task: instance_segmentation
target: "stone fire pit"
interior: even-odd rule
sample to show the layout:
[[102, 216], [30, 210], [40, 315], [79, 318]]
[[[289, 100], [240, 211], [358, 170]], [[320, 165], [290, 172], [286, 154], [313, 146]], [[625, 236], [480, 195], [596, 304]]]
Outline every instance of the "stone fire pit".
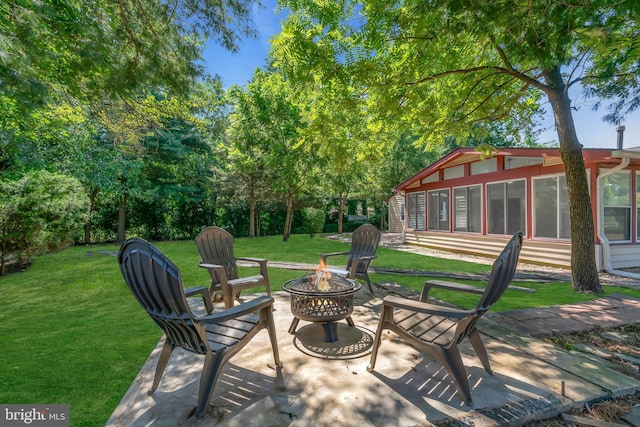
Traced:
[[321, 323], [324, 329], [326, 342], [333, 342], [338, 341], [337, 328], [337, 321], [345, 319], [349, 326], [354, 326], [351, 316], [353, 309], [353, 295], [362, 287], [359, 283], [341, 276], [333, 275], [327, 271], [320, 271], [286, 282], [282, 289], [291, 294], [291, 311], [294, 318], [289, 329], [290, 335], [295, 333], [299, 320]]

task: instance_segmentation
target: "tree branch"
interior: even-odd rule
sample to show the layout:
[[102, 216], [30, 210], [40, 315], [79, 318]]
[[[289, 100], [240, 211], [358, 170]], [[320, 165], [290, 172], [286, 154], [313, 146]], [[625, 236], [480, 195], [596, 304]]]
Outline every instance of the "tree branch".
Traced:
[[580, 82], [587, 81], [609, 80], [615, 78], [620, 78], [637, 77], [637, 73], [621, 73], [623, 74], [602, 75], [587, 75], [576, 79], [570, 82], [568, 85], [572, 85]]
[[469, 112], [465, 114], [461, 117], [459, 121], [465, 120], [471, 115], [480, 109], [484, 105], [492, 98], [505, 86], [514, 80], [516, 77], [512, 76], [512, 77], [499, 86], [493, 91], [489, 94], [481, 101]]
[[574, 80], [572, 80], [572, 76], [573, 76], [580, 65], [587, 56], [589, 52], [585, 51], [577, 61], [575, 66], [572, 70], [567, 79], [568, 82], [565, 87], [565, 91], [568, 91], [571, 86], [576, 82], [580, 80], [579, 78]]
[[501, 73], [492, 73], [483, 77], [476, 81], [474, 85], [471, 87], [467, 95], [457, 108], [461, 108], [469, 99], [472, 93], [478, 85], [480, 85], [484, 80], [494, 76], [501, 75], [503, 74]]
[[519, 79], [527, 84], [537, 88], [543, 92], [547, 92], [549, 88], [544, 84], [537, 80], [532, 78], [529, 76], [514, 69], [507, 57], [505, 53], [498, 43], [497, 44], [494, 38], [492, 34], [490, 37], [493, 44], [499, 56], [507, 68], [506, 69], [506, 73]]
[[445, 77], [450, 75], [463, 74], [469, 74], [489, 70], [493, 70], [499, 73], [505, 74], [509, 71], [501, 67], [489, 66], [480, 66], [467, 69], [449, 70], [439, 73], [411, 82], [405, 82], [406, 85], [415, 85], [429, 81], [434, 80]]
[[128, 20], [126, 17], [125, 11], [126, 7], [123, 0], [118, 0], [121, 18], [125, 27], [125, 30], [129, 36], [130, 39], [134, 46], [136, 51], [136, 55], [139, 56], [140, 50], [140, 46], [139, 46], [131, 28], [130, 28]]
[[162, 47], [165, 52], [165, 53], [169, 54], [169, 52], [165, 45], [161, 42], [161, 39], [157, 33], [154, 27], [152, 22], [149, 17], [144, 7], [140, 1], [141, 0], [135, 0], [138, 5], [139, 9], [140, 9], [148, 28], [156, 39], [157, 41]]

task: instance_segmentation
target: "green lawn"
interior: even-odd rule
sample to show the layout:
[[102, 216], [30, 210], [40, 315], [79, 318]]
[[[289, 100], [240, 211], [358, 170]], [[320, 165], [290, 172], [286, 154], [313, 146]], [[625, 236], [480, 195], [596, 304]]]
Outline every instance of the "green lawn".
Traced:
[[[120, 275], [116, 257], [98, 252], [116, 253], [118, 246], [76, 246], [60, 252], [36, 258], [28, 271], [0, 278], [0, 337], [2, 350], [0, 357], [0, 402], [28, 404], [69, 404], [71, 408], [71, 426], [92, 426], [104, 424], [124, 394], [160, 337], [160, 331], [139, 307], [127, 289]], [[236, 255], [262, 257], [275, 261], [318, 262], [320, 253], [348, 250], [348, 244], [317, 237], [294, 235], [285, 243], [280, 236], [236, 240]], [[500, 310], [576, 302], [590, 299], [594, 296], [574, 292], [568, 283], [537, 284], [529, 282], [514, 284], [535, 288], [536, 294], [507, 291], [495, 309]], [[471, 273], [488, 272], [491, 266], [435, 258], [380, 248], [374, 266], [421, 270], [467, 272]], [[164, 242], [157, 244], [180, 268], [187, 286], [206, 284], [209, 280], [207, 272], [197, 267], [199, 257], [194, 242]], [[420, 291], [424, 277], [372, 274], [373, 282], [395, 282]], [[303, 273], [297, 271], [269, 268], [273, 291], [280, 290], [282, 283]], [[452, 294], [435, 289], [431, 294], [462, 306], [472, 306], [476, 300], [468, 294]], [[640, 291], [605, 286], [606, 293], [618, 292], [640, 297]], [[331, 259], [332, 265], [339, 263], [339, 259]], [[471, 284], [483, 285], [479, 282], [466, 281]]]

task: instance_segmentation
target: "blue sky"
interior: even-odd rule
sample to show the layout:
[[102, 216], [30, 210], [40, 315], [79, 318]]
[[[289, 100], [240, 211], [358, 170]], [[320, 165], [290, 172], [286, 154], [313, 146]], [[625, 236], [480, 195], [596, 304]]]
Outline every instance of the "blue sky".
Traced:
[[[242, 40], [239, 53], [233, 54], [212, 43], [207, 46], [204, 53], [205, 64], [210, 73], [216, 73], [221, 76], [224, 86], [229, 87], [235, 84], [244, 86], [251, 78], [256, 67], [264, 67], [269, 47], [269, 40], [275, 35], [279, 33], [281, 28], [280, 21], [286, 17], [286, 13], [275, 14], [275, 0], [264, 0], [265, 8], [258, 8], [254, 6], [253, 15], [254, 28], [258, 31], [258, 38]], [[603, 107], [597, 113], [592, 110], [594, 101], [584, 99], [579, 92], [569, 92], [577, 110], [573, 113], [579, 140], [585, 148], [615, 148], [617, 140], [615, 126], [602, 121], [602, 116], [607, 113]], [[640, 112], [636, 112], [622, 124], [626, 127], [624, 139], [624, 147], [640, 147]], [[544, 106], [548, 113], [542, 125], [543, 132], [540, 137], [541, 142], [557, 141], [550, 105]]]
[[275, 13], [275, 0], [263, 0], [264, 8], [259, 8], [254, 5], [252, 11], [254, 27], [258, 33], [258, 39], [243, 39], [239, 45], [239, 52], [234, 54], [213, 43], [208, 44], [204, 54], [205, 64], [211, 74], [216, 73], [221, 76], [224, 86], [228, 88], [235, 84], [242, 86], [250, 80], [256, 67], [263, 67], [266, 63], [266, 59], [269, 49], [269, 40], [281, 30], [280, 20], [286, 17], [285, 13], [279, 15]]

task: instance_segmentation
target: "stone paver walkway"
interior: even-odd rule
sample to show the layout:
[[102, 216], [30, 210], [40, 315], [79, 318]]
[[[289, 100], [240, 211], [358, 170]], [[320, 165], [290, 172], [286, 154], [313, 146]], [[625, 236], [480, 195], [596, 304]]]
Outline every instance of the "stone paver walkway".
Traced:
[[606, 329], [634, 323], [640, 323], [640, 301], [635, 298], [619, 294], [612, 294], [595, 300], [574, 304], [506, 311], [488, 314], [487, 317], [495, 322], [520, 333], [534, 337], [538, 337], [556, 334], [568, 334], [592, 329], [596, 325]]

